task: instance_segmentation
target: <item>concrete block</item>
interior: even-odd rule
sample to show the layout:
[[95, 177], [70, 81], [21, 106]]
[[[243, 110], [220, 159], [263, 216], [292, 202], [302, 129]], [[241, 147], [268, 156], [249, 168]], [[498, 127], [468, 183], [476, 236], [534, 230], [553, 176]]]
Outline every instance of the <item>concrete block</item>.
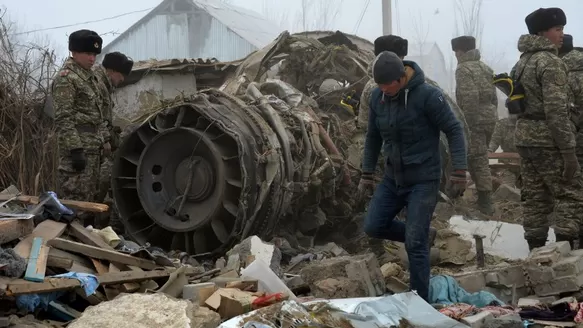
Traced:
[[201, 291], [207, 289], [213, 290], [213, 293], [216, 287], [215, 283], [211, 282], [202, 283], [183, 285], [182, 298], [190, 300], [197, 304], [200, 304]]
[[461, 320], [461, 322], [471, 327], [472, 328], [480, 328], [484, 327], [485, 322], [494, 319], [494, 317], [492, 313], [488, 311], [483, 311], [479, 313], [478, 314], [466, 317]]
[[532, 307], [538, 306], [542, 304], [542, 303], [539, 299], [535, 298], [523, 297], [518, 300], [518, 304], [517, 305], [519, 308]]
[[518, 300], [518, 305], [516, 305], [520, 308], [532, 306], [545, 305], [549, 305], [556, 301], [557, 301], [558, 297], [554, 296], [546, 296], [542, 297], [532, 296], [527, 296], [523, 297]]
[[555, 279], [555, 275], [553, 270], [550, 266], [536, 265], [526, 265], [526, 271], [530, 284], [534, 286], [544, 284], [550, 282]]
[[508, 288], [513, 287], [515, 284], [517, 288], [520, 288], [526, 286], [526, 279], [524, 274], [524, 270], [522, 265], [515, 265], [511, 266], [505, 266], [490, 272], [486, 274], [486, 286], [497, 288], [497, 287]]
[[519, 314], [509, 314], [508, 315], [504, 315], [494, 319], [488, 320], [483, 324], [482, 328], [521, 328], [525, 327]]
[[486, 281], [485, 276], [483, 272], [475, 272], [455, 277], [461, 287], [470, 293], [474, 293], [483, 290], [486, 286]]
[[377, 261], [376, 256], [373, 255], [366, 258], [352, 261], [346, 264], [345, 268], [348, 279], [351, 279], [356, 281], [360, 281], [362, 288], [368, 292], [368, 296], [373, 297], [383, 295], [386, 290], [385, 281]]
[[552, 266], [556, 278], [577, 275], [583, 271], [583, 256], [569, 256], [559, 260], [559, 261]]
[[384, 294], [386, 290], [384, 279], [375, 255], [371, 253], [355, 256], [349, 256], [332, 258], [319, 261], [313, 261], [301, 270], [300, 274], [303, 280], [312, 288], [316, 282], [332, 278], [338, 280], [343, 277], [353, 281], [359, 281], [362, 288], [368, 291], [375, 291], [375, 296]]
[[579, 274], [581, 275], [557, 278], [552, 281], [548, 283], [542, 284], [534, 287], [534, 290], [537, 296], [545, 296], [558, 295], [564, 293], [571, 292], [575, 292], [579, 290], [583, 284], [583, 275]]
[[569, 243], [565, 241], [549, 244], [542, 247], [533, 249], [526, 260], [532, 265], [537, 264], [545, 264], [549, 265], [557, 261], [562, 257], [568, 256], [571, 251]]

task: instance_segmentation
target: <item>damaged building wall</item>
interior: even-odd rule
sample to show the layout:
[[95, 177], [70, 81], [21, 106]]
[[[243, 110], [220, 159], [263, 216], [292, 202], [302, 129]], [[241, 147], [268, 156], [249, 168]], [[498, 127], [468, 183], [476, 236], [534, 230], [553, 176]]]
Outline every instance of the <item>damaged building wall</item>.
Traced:
[[136, 83], [124, 87], [116, 90], [113, 96], [115, 105], [114, 110], [114, 124], [124, 127], [130, 122], [150, 111], [160, 105], [160, 99], [171, 99], [186, 92], [192, 93], [197, 90], [196, 76], [190, 72], [178, 72], [147, 74]]

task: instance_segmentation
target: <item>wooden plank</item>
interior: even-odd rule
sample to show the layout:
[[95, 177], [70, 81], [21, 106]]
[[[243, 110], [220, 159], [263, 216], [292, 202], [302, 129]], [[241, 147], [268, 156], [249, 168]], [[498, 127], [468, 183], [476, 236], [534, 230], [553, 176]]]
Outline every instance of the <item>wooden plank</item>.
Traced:
[[[101, 213], [109, 211], [109, 206], [105, 204], [86, 202], [80, 201], [68, 200], [58, 199], [62, 204], [72, 209], [80, 210], [84, 211], [89, 212]], [[15, 198], [14, 201], [34, 205], [39, 203], [39, 198], [36, 196], [30, 196], [24, 195], [18, 196], [11, 194], [0, 194], [0, 202]]]
[[513, 159], [520, 160], [520, 155], [517, 153], [505, 152], [501, 152], [499, 153], [489, 153], [488, 156], [489, 159]]
[[26, 220], [7, 219], [0, 221], [0, 245], [16, 240], [20, 238], [28, 235], [32, 233], [34, 229], [34, 223], [32, 219]]
[[[109, 273], [109, 266], [108, 266], [99, 260], [95, 259], [91, 259], [96, 270], [99, 274], [99, 275], [103, 275]], [[112, 300], [113, 299], [118, 295], [121, 293], [117, 290], [116, 286], [104, 286], [104, 291], [106, 296], [108, 300]]]
[[43, 244], [50, 240], [61, 236], [65, 230], [67, 226], [65, 223], [58, 222], [50, 220], [46, 220], [37, 225], [33, 232], [22, 240], [14, 247], [14, 251], [22, 257], [27, 259], [30, 253], [31, 249], [32, 243], [35, 237], [39, 237], [43, 239]]
[[35, 237], [33, 241], [25, 274], [24, 279], [30, 281], [36, 282], [40, 282], [44, 281], [49, 248], [43, 244], [43, 239], [39, 237]]
[[70, 225], [69, 229], [72, 235], [84, 244], [101, 248], [110, 250], [114, 249], [104, 241], [101, 237], [89, 230], [84, 227], [77, 221], [73, 221]]
[[[8, 296], [25, 294], [42, 293], [66, 290], [78, 287], [80, 287], [80, 283], [77, 279], [59, 278], [45, 278], [45, 282], [39, 283], [30, 282], [20, 279], [16, 279], [8, 282], [6, 292]], [[115, 273], [109, 273], [97, 276], [100, 285], [115, 285], [130, 282], [137, 282], [161, 278], [167, 278], [176, 269], [162, 269], [158, 270], [146, 271], [142, 272], [130, 271]], [[214, 271], [196, 275], [196, 268], [187, 268], [184, 273], [189, 276], [193, 276], [192, 279], [198, 279], [214, 273]]]
[[109, 250], [87, 245], [80, 243], [59, 238], [57, 238], [47, 242], [50, 246], [67, 251], [84, 255], [93, 258], [129, 265], [134, 265], [149, 270], [155, 269], [157, 266], [154, 261], [144, 259], [121, 253], [114, 250]]
[[[121, 287], [124, 292], [135, 292], [139, 290], [140, 288], [140, 284], [138, 283], [133, 282], [131, 283], [126, 283], [121, 286]], [[122, 272], [119, 267], [111, 263], [110, 262], [109, 268], [109, 272]], [[127, 270], [122, 270], [125, 271]], [[133, 270], [136, 271], [138, 270]]]
[[[105, 242], [101, 237], [89, 230], [83, 227], [78, 221], [75, 221], [70, 224], [70, 228], [69, 230], [73, 236], [82, 242], [87, 245], [93, 246], [108, 250], [113, 250], [115, 249]], [[113, 265], [118, 271], [126, 271], [126, 266], [120, 264], [114, 263], [110, 265], [110, 270]], [[135, 287], [135, 285], [131, 283], [127, 284], [124, 284], [124, 289], [129, 290], [133, 290]], [[140, 268], [135, 266], [128, 266], [129, 270], [136, 271], [144, 271]]]
[[71, 269], [70, 271], [75, 271], [71, 268], [75, 267], [77, 268], [82, 267], [89, 271], [82, 271], [88, 273], [95, 273], [92, 262], [88, 259], [86, 257], [75, 254], [68, 252], [55, 248], [51, 248], [49, 252], [49, 258], [51, 259], [72, 260], [71, 267], [63, 269]]

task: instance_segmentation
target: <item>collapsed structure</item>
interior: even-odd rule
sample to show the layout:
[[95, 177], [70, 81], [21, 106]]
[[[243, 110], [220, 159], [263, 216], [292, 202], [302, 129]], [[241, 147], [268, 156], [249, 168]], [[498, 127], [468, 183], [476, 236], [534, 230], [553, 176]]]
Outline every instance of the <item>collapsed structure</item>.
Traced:
[[[368, 66], [374, 57], [371, 49], [359, 49], [346, 34], [337, 32], [318, 39], [284, 32], [269, 46], [250, 55], [241, 62], [219, 89], [211, 89], [163, 101], [139, 119], [117, 152], [113, 175], [113, 190], [114, 198], [129, 235], [142, 244], [148, 242], [166, 249], [182, 249], [193, 254], [224, 251], [234, 243], [252, 234], [267, 238], [276, 232], [312, 243], [315, 235], [345, 229], [355, 215], [364, 209], [354, 201], [364, 132], [357, 129], [354, 122], [354, 109], [342, 105], [340, 100], [347, 93], [359, 94], [368, 80]], [[444, 141], [443, 150], [447, 156], [447, 145]]]

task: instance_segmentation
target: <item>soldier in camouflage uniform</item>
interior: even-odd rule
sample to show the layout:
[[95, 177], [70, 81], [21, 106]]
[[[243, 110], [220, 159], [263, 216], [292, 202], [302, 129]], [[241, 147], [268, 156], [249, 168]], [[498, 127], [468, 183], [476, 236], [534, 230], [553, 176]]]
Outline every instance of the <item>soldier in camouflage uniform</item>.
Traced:
[[500, 146], [504, 152], [517, 152], [514, 139], [514, 132], [516, 124], [517, 117], [511, 114], [510, 117], [500, 119], [496, 124], [495, 128], [490, 141], [488, 149], [489, 152], [495, 152]]
[[[516, 122], [517, 118], [516, 115], [510, 115], [509, 117], [500, 119], [496, 124], [496, 126], [488, 147], [488, 152], [493, 153], [500, 147], [502, 148], [503, 152], [507, 152], [516, 153], [517, 151], [514, 138]], [[503, 182], [509, 185], [517, 186], [520, 173], [519, 168], [512, 168], [503, 170], [498, 172]], [[503, 163], [511, 163], [514, 161], [502, 159], [498, 159], [498, 162]]]
[[53, 82], [51, 92], [55, 114], [55, 125], [57, 129], [60, 160], [58, 170], [59, 195], [63, 198], [82, 201], [95, 201], [99, 180], [100, 162], [101, 153], [109, 140], [109, 132], [102, 123], [103, 117], [100, 108], [101, 102], [97, 87], [98, 81], [91, 69], [95, 61], [96, 55], [101, 52], [102, 44], [102, 39], [96, 32], [88, 30], [80, 30], [69, 34], [69, 49], [71, 56], [65, 62]]
[[493, 70], [481, 61], [480, 51], [476, 47], [476, 41], [474, 37], [468, 36], [461, 36], [451, 40], [452, 48], [458, 61], [456, 72], [456, 96], [457, 102], [464, 114], [470, 130], [468, 149], [468, 163], [469, 171], [475, 183], [478, 194], [478, 207], [481, 212], [487, 215], [495, 214], [491, 201], [492, 187], [492, 179], [489, 165], [488, 152], [489, 143], [497, 121], [497, 99], [495, 87], [492, 83]]
[[[113, 153], [119, 146], [120, 141], [119, 134], [121, 130], [113, 125], [113, 109], [114, 105], [112, 95], [115, 87], [122, 83], [127, 75], [131, 72], [133, 65], [133, 61], [123, 54], [119, 52], [105, 54], [102, 64], [94, 66], [93, 70], [99, 82], [99, 90], [102, 102], [102, 110], [105, 120], [105, 124], [110, 134], [110, 139], [111, 150], [108, 156], [103, 156], [101, 165], [99, 193], [97, 199], [100, 202], [106, 202], [106, 198], [111, 186], [111, 178], [113, 163]], [[119, 232], [123, 232], [123, 226], [119, 220], [113, 204], [110, 204], [112, 209], [110, 212], [111, 218], [111, 224], [115, 231]]]
[[581, 183], [580, 167], [575, 152], [575, 133], [570, 121], [569, 104], [569, 91], [566, 65], [557, 55], [563, 39], [563, 28], [566, 23], [565, 13], [560, 8], [540, 8], [527, 16], [525, 20], [529, 34], [521, 35], [518, 42], [518, 49], [522, 54], [520, 59], [511, 71], [511, 77], [521, 83], [525, 88], [524, 112], [518, 117], [515, 133], [515, 141], [521, 160], [522, 189], [525, 237], [531, 249], [545, 245], [549, 228], [549, 216], [554, 210], [556, 219], [555, 232], [558, 241], [568, 241], [572, 244], [579, 237], [580, 219], [583, 209], [583, 189]]
[[559, 55], [567, 66], [568, 72], [568, 81], [571, 93], [572, 108], [571, 113], [572, 117], [571, 118], [576, 126], [577, 133], [576, 136], [576, 152], [579, 163], [583, 163], [583, 117], [582, 113], [583, 109], [583, 48], [573, 47], [573, 41], [572, 36], [565, 34], [563, 44], [559, 51]]

